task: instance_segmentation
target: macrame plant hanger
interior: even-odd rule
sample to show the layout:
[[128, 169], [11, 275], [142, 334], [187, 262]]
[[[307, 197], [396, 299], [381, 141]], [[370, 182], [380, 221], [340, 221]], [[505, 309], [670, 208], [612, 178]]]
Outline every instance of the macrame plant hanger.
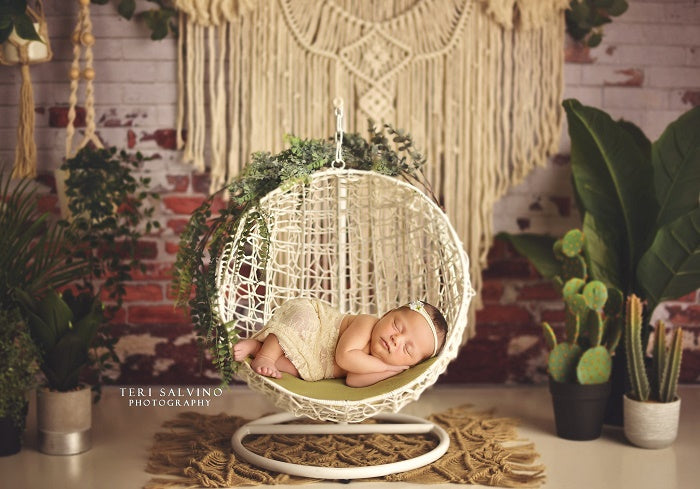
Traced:
[[49, 40], [47, 25], [44, 13], [42, 0], [36, 0], [34, 9], [27, 7], [27, 13], [34, 25], [42, 41], [32, 41], [20, 38], [14, 31], [5, 43], [0, 48], [0, 64], [7, 65], [20, 65], [22, 80], [20, 91], [19, 118], [17, 133], [17, 143], [12, 176], [35, 178], [36, 174], [37, 156], [36, 143], [34, 138], [35, 114], [34, 98], [29, 69], [29, 65], [32, 64], [50, 61], [52, 57], [52, 52]]
[[[449, 324], [444, 348], [437, 356], [390, 380], [390, 385], [352, 388], [331, 379], [312, 382], [287, 378], [299, 383], [295, 387], [255, 373], [246, 362], [237, 371], [250, 387], [273, 398], [275, 404], [289, 412], [267, 416], [243, 425], [232, 437], [233, 450], [246, 461], [269, 470], [305, 477], [329, 479], [349, 479], [375, 477], [416, 469], [433, 462], [446, 453], [450, 443], [448, 433], [438, 425], [420, 418], [395, 413], [430, 386], [457, 355], [467, 320], [469, 303], [474, 293], [469, 282], [469, 262], [457, 234], [438, 205], [420, 189], [398, 179], [372, 171], [347, 169], [343, 157], [343, 100], [335, 98], [335, 157], [329, 168], [312, 174], [309, 181], [291, 188], [273, 190], [260, 201], [260, 212], [267, 220], [264, 233], [268, 240], [269, 257], [256, 260], [255, 251], [263, 248], [256, 230], [247, 226], [247, 216], [243, 217], [237, 231], [226, 247], [217, 269], [217, 303], [220, 319], [230, 327], [229, 334], [240, 338], [251, 337], [281, 303], [294, 296], [325, 298], [344, 313], [380, 313], [407, 302], [407, 296], [424, 298], [442, 307]], [[416, 457], [381, 465], [343, 468], [296, 464], [273, 459], [252, 452], [243, 443], [245, 437], [264, 434], [304, 435], [315, 434], [361, 435], [368, 434], [430, 434], [438, 440], [433, 449]], [[290, 423], [300, 416], [331, 422], [318, 424]], [[329, 399], [320, 392], [331, 390], [338, 399]], [[384, 421], [380, 423], [358, 423], [370, 417]]]
[[[73, 48], [73, 59], [69, 73], [70, 85], [68, 120], [66, 131], [66, 143], [65, 158], [69, 159], [75, 156], [82, 148], [91, 143], [98, 148], [104, 147], [96, 133], [93, 82], [95, 78], [95, 71], [93, 65], [93, 47], [95, 42], [90, 15], [90, 0], [78, 0], [79, 8], [78, 21], [71, 37]], [[81, 79], [85, 80], [85, 132], [73, 151], [73, 144], [75, 136], [75, 124], [78, 102], [78, 92]], [[62, 216], [68, 216], [68, 205], [65, 195], [65, 180], [68, 176], [66, 171], [60, 169], [55, 171], [57, 190]], [[84, 67], [81, 66], [84, 57]]]

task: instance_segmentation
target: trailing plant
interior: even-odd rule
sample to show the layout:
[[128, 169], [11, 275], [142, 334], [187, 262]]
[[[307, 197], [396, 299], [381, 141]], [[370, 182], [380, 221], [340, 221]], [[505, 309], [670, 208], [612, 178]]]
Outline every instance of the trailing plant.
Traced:
[[[162, 40], [171, 32], [177, 36], [178, 30], [177, 25], [178, 13], [174, 6], [173, 0], [146, 0], [155, 6], [152, 8], [136, 12], [136, 0], [114, 0], [117, 6], [117, 10], [120, 16], [128, 20], [134, 19], [145, 22], [147, 26], [151, 31], [151, 40]], [[91, 0], [91, 3], [102, 5], [108, 4], [110, 0]]]
[[103, 320], [102, 306], [99, 300], [86, 291], [76, 296], [68, 289], [61, 295], [54, 291], [49, 291], [40, 301], [22, 291], [16, 291], [33, 339], [40, 351], [41, 369], [45, 376], [50, 389], [65, 392], [73, 390], [79, 386], [80, 376], [83, 370], [97, 363], [90, 355], [90, 350], [94, 345], [99, 327]]
[[666, 330], [664, 321], [658, 321], [655, 328], [652, 363], [650, 372], [648, 376], [644, 361], [645, 355], [642, 345], [642, 315], [643, 306], [641, 301], [635, 294], [628, 296], [626, 306], [625, 337], [625, 348], [627, 359], [627, 369], [630, 386], [629, 397], [635, 400], [644, 402], [648, 400], [666, 403], [673, 402], [677, 397], [677, 385], [680, 373], [680, 368], [682, 356], [682, 330], [679, 326], [675, 330], [670, 344], [667, 348], [665, 336]]
[[42, 212], [38, 209], [37, 202], [36, 188], [31, 180], [21, 179], [13, 182], [9, 174], [0, 172], [0, 310], [11, 310], [16, 304], [13, 290], [21, 289], [32, 295], [40, 295], [51, 289], [58, 288], [78, 279], [86, 271], [86, 261], [78, 257], [70, 261], [70, 241], [66, 235], [73, 231], [71, 226], [65, 227], [59, 226], [51, 220], [50, 212]]
[[627, 11], [628, 7], [626, 0], [570, 0], [569, 8], [565, 11], [566, 31], [575, 41], [581, 42], [588, 47], [595, 47], [599, 45], [603, 38], [602, 26], [613, 21], [611, 17], [620, 15]]
[[[260, 199], [276, 188], [288, 188], [296, 184], [308, 182], [312, 173], [332, 166], [335, 159], [335, 144], [330, 140], [311, 139], [307, 140], [288, 135], [289, 148], [274, 155], [264, 151], [255, 153], [240, 175], [227, 186], [210, 196], [193, 213], [181, 237], [175, 265], [174, 289], [178, 306], [188, 306], [201, 347], [208, 347], [225, 384], [230, 381], [236, 367], [230, 352], [230, 338], [226, 325], [222, 324], [215, 307], [216, 294], [215, 277], [218, 261], [227, 242], [238, 226], [241, 218], [247, 213], [246, 230], [261, 222], [263, 234], [265, 219], [256, 208]], [[342, 152], [346, 168], [375, 171], [424, 185], [427, 192], [432, 193], [421, 171], [425, 158], [414, 149], [411, 135], [386, 125], [378, 130], [370, 120], [368, 140], [357, 134], [344, 134]], [[213, 205], [225, 191], [230, 199], [217, 216], [213, 216]], [[267, 256], [267, 246], [257, 251], [264, 262]]]
[[7, 309], [0, 306], [0, 393], [0, 417], [9, 417], [20, 431], [24, 430], [26, 414], [26, 391], [35, 385], [35, 374], [38, 369], [38, 351], [17, 308]]
[[70, 231], [69, 236], [73, 244], [72, 259], [87, 263], [87, 270], [76, 285], [80, 298], [86, 294], [98, 298], [106, 296], [110, 303], [104, 308], [103, 320], [97, 330], [95, 342], [91, 342], [94, 357], [100, 366], [94, 369], [98, 376], [95, 387], [98, 391], [103, 378], [102, 373], [112, 367], [111, 363], [119, 361], [114, 349], [117, 339], [111, 335], [108, 323], [121, 308], [126, 292], [125, 283], [132, 280], [132, 271], [146, 272], [139, 251], [142, 236], [161, 226], [153, 217], [154, 208], [149, 203], [149, 199], [157, 200], [160, 196], [148, 190], [151, 179], [133, 175], [142, 165], [145, 159], [140, 153], [132, 154], [112, 148], [100, 149], [87, 146], [66, 161], [61, 168], [69, 173], [65, 185], [71, 219], [62, 222]]
[[27, 0], [0, 0], [0, 43], [6, 42], [14, 29], [20, 38], [43, 42], [35, 28], [32, 20], [27, 11]]
[[548, 358], [548, 371], [553, 380], [560, 382], [576, 382], [580, 384], [598, 384], [607, 382], [610, 378], [612, 362], [611, 356], [617, 347], [622, 334], [621, 312], [622, 306], [622, 296], [619, 290], [607, 287], [602, 282], [595, 280], [586, 282], [588, 277], [586, 264], [581, 254], [585, 240], [582, 232], [577, 229], [568, 232], [554, 244], [554, 253], [560, 265], [559, 274], [555, 276], [555, 283], [560, 284], [560, 291], [566, 304], [566, 340], [558, 343], [552, 327], [546, 322], [542, 323], [543, 333], [547, 344], [551, 351]]
[[[700, 178], [700, 140], [697, 136], [697, 129], [700, 125], [700, 107], [693, 108], [671, 123], [653, 145], [638, 127], [626, 121], [615, 121], [603, 111], [582, 105], [572, 98], [563, 102], [567, 115], [571, 145], [572, 178], [576, 203], [583, 218], [583, 232], [586, 237], [583, 253], [589, 276], [621, 291], [624, 296], [637, 295], [647, 304], [644, 325], [659, 302], [680, 297], [700, 288], [700, 208], [698, 198], [698, 182]], [[526, 256], [544, 277], [553, 278], [557, 261], [553, 250], [554, 238], [529, 234], [517, 235], [501, 235], [510, 241], [518, 252]], [[643, 345], [647, 344], [649, 329], [645, 327], [642, 332]]]

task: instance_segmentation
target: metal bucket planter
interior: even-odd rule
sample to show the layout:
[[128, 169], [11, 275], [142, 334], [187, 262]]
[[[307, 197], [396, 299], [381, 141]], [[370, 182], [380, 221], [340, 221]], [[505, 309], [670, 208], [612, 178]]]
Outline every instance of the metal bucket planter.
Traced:
[[651, 402], [642, 402], [634, 400], [624, 395], [624, 432], [627, 439], [633, 444], [639, 447], [653, 449], [664, 448], [671, 445], [675, 441], [678, 432], [681, 398], [669, 403]]
[[610, 383], [585, 385], [556, 382], [550, 378], [549, 387], [552, 398], [556, 429], [557, 435], [562, 438], [572, 440], [592, 440], [600, 437], [607, 403], [610, 392]]
[[44, 453], [54, 455], [70, 455], [88, 451], [91, 447], [91, 430], [92, 398], [91, 389], [87, 386], [82, 386], [79, 390], [67, 392], [58, 392], [43, 388], [37, 389], [37, 417], [39, 441], [39, 450]]

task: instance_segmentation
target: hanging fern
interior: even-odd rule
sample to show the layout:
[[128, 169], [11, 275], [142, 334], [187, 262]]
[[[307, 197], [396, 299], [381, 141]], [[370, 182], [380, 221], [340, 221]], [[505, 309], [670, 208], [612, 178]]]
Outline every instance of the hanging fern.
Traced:
[[[266, 226], [267, 218], [256, 208], [261, 198], [277, 188], [288, 188], [299, 183], [307, 183], [314, 172], [331, 166], [335, 159], [335, 145], [332, 140], [304, 139], [288, 135], [289, 147], [275, 155], [265, 152], [254, 153], [251, 160], [234, 181], [205, 200], [193, 213], [181, 237], [175, 267], [173, 286], [177, 305], [189, 308], [200, 347], [209, 347], [214, 364], [221, 374], [223, 384], [230, 382], [237, 367], [231, 356], [230, 343], [237, 341], [229, 332], [232, 324], [223, 324], [217, 312], [216, 271], [225, 246], [237, 228], [242, 217], [250, 210], [243, 229], [243, 238], [255, 227], [267, 241], [258, 252], [263, 265], [269, 254], [269, 233]], [[346, 168], [375, 171], [387, 175], [401, 177], [412, 183], [418, 183], [437, 201], [421, 171], [426, 159], [414, 149], [411, 135], [386, 125], [379, 129], [369, 120], [369, 138], [365, 139], [357, 134], [346, 134], [343, 141], [342, 153]], [[229, 200], [217, 217], [212, 216], [212, 206], [224, 191], [228, 192]], [[237, 253], [246, 253], [242, 248]]]

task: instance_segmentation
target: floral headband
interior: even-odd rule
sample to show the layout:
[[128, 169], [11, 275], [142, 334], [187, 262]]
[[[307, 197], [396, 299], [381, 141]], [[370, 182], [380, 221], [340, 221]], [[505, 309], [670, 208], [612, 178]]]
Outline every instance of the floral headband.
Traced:
[[426, 310], [424, 306], [424, 302], [419, 300], [414, 300], [408, 304], [409, 309], [419, 313], [424, 317], [428, 324], [432, 333], [434, 341], [434, 349], [431, 358], [435, 356], [437, 352], [438, 346], [438, 338], [436, 329], [432, 319]]

